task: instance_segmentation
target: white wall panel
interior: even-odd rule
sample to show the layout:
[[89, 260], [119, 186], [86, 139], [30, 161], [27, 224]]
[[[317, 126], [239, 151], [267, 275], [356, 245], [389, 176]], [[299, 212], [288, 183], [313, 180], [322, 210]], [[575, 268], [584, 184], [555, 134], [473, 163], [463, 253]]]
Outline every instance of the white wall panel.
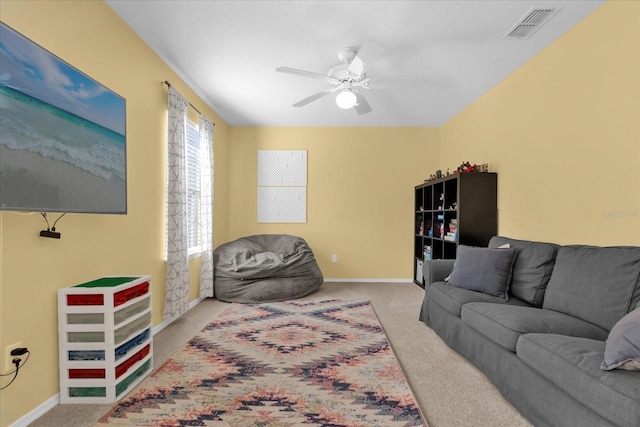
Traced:
[[258, 150], [258, 186], [307, 186], [307, 150]]
[[306, 187], [258, 187], [258, 223], [306, 223]]
[[258, 150], [258, 159], [257, 218], [258, 223], [306, 223], [307, 150]]

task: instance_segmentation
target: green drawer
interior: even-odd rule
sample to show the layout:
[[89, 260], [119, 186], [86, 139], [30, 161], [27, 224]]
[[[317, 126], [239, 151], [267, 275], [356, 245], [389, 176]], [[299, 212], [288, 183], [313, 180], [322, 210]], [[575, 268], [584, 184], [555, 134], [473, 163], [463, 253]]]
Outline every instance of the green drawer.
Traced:
[[142, 365], [132, 373], [132, 374], [116, 385], [116, 396], [118, 396], [128, 388], [131, 383], [132, 383], [150, 369], [151, 365], [151, 359], [150, 359]]
[[68, 389], [69, 397], [106, 397], [106, 387], [69, 387]]

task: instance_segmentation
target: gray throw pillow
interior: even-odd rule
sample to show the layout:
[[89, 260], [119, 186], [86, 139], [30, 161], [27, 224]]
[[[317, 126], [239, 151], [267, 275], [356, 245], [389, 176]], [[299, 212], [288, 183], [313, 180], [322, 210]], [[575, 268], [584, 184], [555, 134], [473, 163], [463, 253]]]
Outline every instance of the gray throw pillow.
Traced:
[[511, 248], [487, 248], [459, 245], [453, 269], [448, 281], [451, 286], [484, 293], [500, 298], [504, 301], [508, 301], [508, 290], [512, 269], [516, 254], [516, 250]]
[[514, 262], [511, 281], [509, 287], [510, 295], [517, 298], [528, 302], [537, 307], [542, 307], [546, 288], [552, 274], [558, 250], [560, 246], [556, 244], [542, 242], [522, 240], [499, 236], [493, 236], [489, 242], [488, 247], [493, 248], [498, 247], [505, 243], [509, 243], [511, 247], [517, 250], [516, 258]]
[[640, 308], [637, 308], [630, 312], [614, 325], [608, 336], [605, 346], [604, 359], [601, 365], [601, 370], [623, 369], [640, 371]]

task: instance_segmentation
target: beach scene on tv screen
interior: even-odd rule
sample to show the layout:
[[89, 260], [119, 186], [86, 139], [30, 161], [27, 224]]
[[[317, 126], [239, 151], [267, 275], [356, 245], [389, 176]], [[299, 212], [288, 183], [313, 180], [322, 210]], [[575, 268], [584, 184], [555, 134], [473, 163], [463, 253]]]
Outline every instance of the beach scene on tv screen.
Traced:
[[126, 123], [125, 100], [121, 97], [7, 26], [0, 23], [0, 209], [54, 212], [126, 213]]

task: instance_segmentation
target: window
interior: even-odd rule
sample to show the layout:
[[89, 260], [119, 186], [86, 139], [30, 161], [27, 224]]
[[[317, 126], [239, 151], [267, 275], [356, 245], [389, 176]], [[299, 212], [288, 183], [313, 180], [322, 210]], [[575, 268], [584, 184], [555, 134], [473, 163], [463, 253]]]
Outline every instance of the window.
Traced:
[[188, 255], [199, 254], [201, 250], [200, 221], [200, 158], [199, 127], [191, 121], [187, 120], [186, 144], [187, 174], [187, 197], [188, 239]]
[[[185, 146], [186, 154], [186, 179], [187, 201], [186, 205], [187, 215], [187, 249], [189, 258], [198, 256], [201, 252], [201, 235], [200, 212], [201, 193], [200, 184], [201, 164], [200, 143], [199, 126], [188, 119], [186, 125], [186, 142]], [[168, 233], [165, 233], [165, 257], [167, 257], [168, 243]], [[168, 220], [168, 212], [165, 212], [167, 220]]]

